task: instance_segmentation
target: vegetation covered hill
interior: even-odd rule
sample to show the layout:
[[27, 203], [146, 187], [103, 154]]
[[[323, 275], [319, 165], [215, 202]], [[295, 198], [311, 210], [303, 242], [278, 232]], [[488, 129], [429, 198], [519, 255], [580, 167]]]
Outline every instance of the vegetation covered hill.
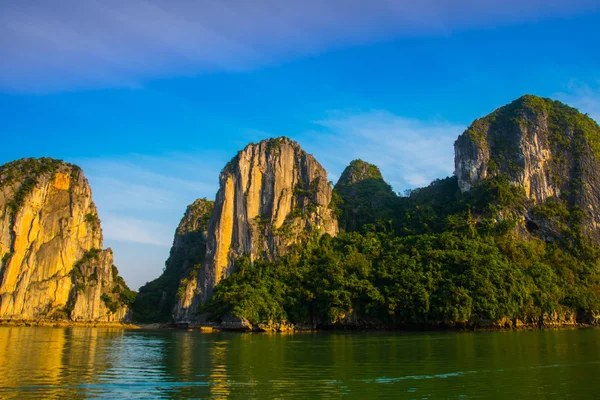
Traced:
[[393, 214], [393, 207], [396, 196], [390, 185], [385, 182], [378, 167], [361, 160], [354, 160], [346, 167], [334, 188], [333, 202], [338, 211], [339, 225], [341, 230], [348, 231], [357, 231], [364, 225], [391, 218]]
[[[321, 327], [334, 326], [384, 327], [457, 325], [484, 326], [491, 324], [557, 324], [594, 321], [600, 306], [598, 248], [585, 246], [568, 248], [557, 243], [547, 243], [538, 238], [519, 238], [515, 229], [517, 220], [509, 218], [499, 223], [492, 218], [476, 217], [484, 207], [501, 207], [507, 203], [491, 200], [507, 195], [506, 202], [519, 201], [522, 193], [504, 182], [494, 181], [485, 187], [476, 195], [461, 195], [451, 204], [420, 198], [400, 199], [405, 216], [411, 215], [410, 221], [402, 218], [395, 223], [401, 232], [390, 230], [387, 224], [365, 226], [362, 232], [342, 233], [334, 238], [326, 236], [274, 263], [258, 262], [251, 266], [247, 260], [240, 260], [237, 272], [218, 286], [207, 309], [219, 317], [229, 314], [246, 317], [251, 323], [273, 320], [284, 320]], [[457, 192], [456, 179], [449, 178], [426, 189], [450, 198]]]
[[597, 224], [600, 190], [596, 151], [600, 130], [595, 122], [571, 108], [551, 100], [526, 96], [474, 123], [456, 142], [456, 176], [434, 181], [429, 187], [414, 190], [408, 197], [395, 197], [376, 168], [359, 160], [350, 165], [335, 188], [334, 205], [338, 210], [342, 232], [336, 237], [325, 235], [274, 261], [238, 259], [234, 273], [216, 287], [213, 297], [202, 309], [211, 313], [215, 320], [228, 316], [244, 317], [254, 324], [272, 320], [319, 327], [484, 326], [546, 326], [597, 322], [600, 312], [600, 272]]
[[214, 208], [214, 201], [202, 198], [189, 205], [175, 233], [173, 245], [170, 251], [170, 255], [165, 264], [165, 268], [161, 276], [141, 287], [133, 307], [133, 318], [139, 322], [167, 322], [171, 321], [173, 309], [179, 297], [183, 295], [181, 291], [187, 285], [188, 281], [195, 279], [204, 261], [206, 253], [206, 236], [211, 215]]

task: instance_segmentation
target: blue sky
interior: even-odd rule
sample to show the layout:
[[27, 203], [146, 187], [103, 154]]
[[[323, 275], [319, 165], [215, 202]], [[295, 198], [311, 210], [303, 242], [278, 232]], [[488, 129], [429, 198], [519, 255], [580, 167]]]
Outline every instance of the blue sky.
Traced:
[[248, 142], [284, 135], [296, 140], [326, 167], [334, 182], [348, 162], [359, 157], [381, 166], [384, 176], [398, 192], [453, 174], [453, 140], [474, 120], [526, 93], [556, 98], [600, 119], [600, 5], [599, 1], [513, 0], [476, 2], [464, 0], [394, 1], [390, 0], [218, 1], [159, 0], [42, 2], [0, 1], [0, 163], [24, 157], [51, 156], [80, 164], [90, 180], [103, 225], [106, 246], [113, 247], [117, 264], [133, 289], [160, 274], [178, 222], [187, 205], [198, 197], [215, 198], [220, 168]]

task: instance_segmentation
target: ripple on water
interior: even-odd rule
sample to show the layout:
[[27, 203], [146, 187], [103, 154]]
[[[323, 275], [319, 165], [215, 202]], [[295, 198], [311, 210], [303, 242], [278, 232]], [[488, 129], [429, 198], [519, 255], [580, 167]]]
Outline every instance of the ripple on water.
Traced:
[[88, 329], [0, 328], [0, 398], [127, 398], [131, 399], [196, 398], [355, 398], [476, 398], [513, 397], [518, 398], [565, 397], [582, 398], [597, 390], [596, 377], [600, 371], [600, 330], [525, 333], [443, 334], [384, 334], [271, 336], [226, 334], [201, 335], [194, 332], [152, 331], [131, 331]]

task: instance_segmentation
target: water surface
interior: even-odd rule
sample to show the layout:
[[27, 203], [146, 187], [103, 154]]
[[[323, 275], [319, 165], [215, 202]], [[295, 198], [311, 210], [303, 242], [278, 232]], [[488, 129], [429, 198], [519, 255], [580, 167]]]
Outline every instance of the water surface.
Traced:
[[0, 327], [0, 398], [144, 398], [213, 398], [276, 399], [281, 398], [326, 399], [354, 398], [459, 399], [600, 398], [600, 329], [558, 330], [511, 332], [488, 332], [308, 334], [283, 335], [129, 330], [84, 328]]

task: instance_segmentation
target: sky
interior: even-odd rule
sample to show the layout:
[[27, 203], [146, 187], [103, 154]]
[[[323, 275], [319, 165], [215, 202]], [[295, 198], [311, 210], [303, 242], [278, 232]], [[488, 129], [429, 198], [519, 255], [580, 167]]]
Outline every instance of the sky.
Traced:
[[24, 157], [53, 157], [80, 165], [89, 179], [103, 228], [105, 246], [114, 250], [116, 264], [133, 290], [160, 275], [172, 243], [174, 231], [187, 205], [199, 197], [215, 198], [220, 169], [247, 143], [284, 135], [296, 140], [324, 166], [335, 182], [347, 164], [357, 157], [376, 164], [396, 192], [426, 185], [434, 179], [453, 175], [453, 141], [472, 121], [527, 93], [559, 99], [600, 121], [600, 0], [419, 0], [250, 0], [57, 0], [49, 3], [31, 0], [0, 0], [0, 164]]

